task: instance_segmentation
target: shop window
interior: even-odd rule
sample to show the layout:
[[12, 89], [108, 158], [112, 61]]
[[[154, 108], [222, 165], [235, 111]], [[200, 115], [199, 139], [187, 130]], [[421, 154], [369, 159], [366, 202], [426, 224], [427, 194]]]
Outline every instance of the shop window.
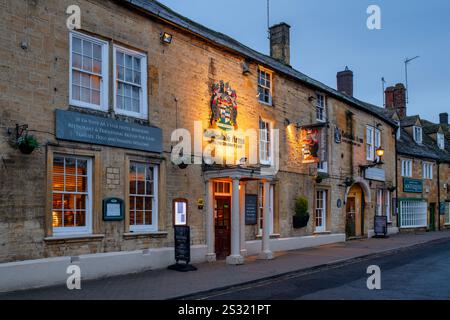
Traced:
[[157, 231], [158, 227], [158, 166], [141, 163], [133, 162], [130, 163], [129, 182], [129, 223], [131, 232], [152, 232]]
[[114, 46], [114, 67], [115, 109], [116, 113], [134, 117], [146, 119], [148, 114], [147, 95], [147, 56], [144, 54], [117, 46]]
[[173, 202], [174, 225], [179, 226], [186, 226], [187, 224], [187, 217], [188, 203], [186, 199], [175, 199]]
[[258, 100], [263, 103], [270, 105], [272, 105], [272, 73], [264, 69], [260, 68], [258, 70]]
[[400, 213], [400, 227], [403, 228], [427, 227], [427, 202], [423, 201], [407, 200], [403, 200], [405, 201], [400, 201], [400, 207], [399, 205]]
[[318, 190], [316, 193], [316, 199], [315, 220], [316, 232], [325, 232], [326, 230], [327, 202], [327, 191], [325, 190]]
[[88, 158], [55, 155], [53, 159], [52, 186], [52, 223], [54, 235], [67, 234], [83, 234], [92, 232], [92, 160]]
[[108, 43], [100, 40], [80, 33], [72, 32], [70, 35], [70, 88], [69, 92], [70, 100], [70, 104], [76, 106], [80, 107], [96, 109], [104, 111], [108, 111]]

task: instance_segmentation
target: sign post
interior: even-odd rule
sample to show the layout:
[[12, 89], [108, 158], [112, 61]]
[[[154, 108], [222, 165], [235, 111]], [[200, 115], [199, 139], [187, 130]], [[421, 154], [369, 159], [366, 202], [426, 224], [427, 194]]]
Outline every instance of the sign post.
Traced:
[[[175, 256], [176, 264], [169, 266], [168, 269], [177, 271], [182, 272], [196, 271], [198, 269], [191, 265], [190, 264], [190, 226], [174, 226], [174, 238]], [[186, 262], [183, 265], [180, 261]]]

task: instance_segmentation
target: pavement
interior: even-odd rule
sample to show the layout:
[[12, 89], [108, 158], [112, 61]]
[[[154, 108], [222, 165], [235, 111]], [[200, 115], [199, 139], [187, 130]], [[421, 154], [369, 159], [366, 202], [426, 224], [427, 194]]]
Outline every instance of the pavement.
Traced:
[[277, 278], [304, 271], [305, 272], [342, 265], [357, 261], [390, 255], [401, 252], [405, 250], [419, 248], [427, 244], [449, 242], [450, 238], [450, 231], [403, 234], [394, 235], [384, 239], [363, 239], [287, 252], [278, 252], [275, 259], [270, 261], [257, 260], [256, 257], [246, 257], [246, 265], [236, 266], [226, 265], [224, 261], [196, 265], [199, 271], [184, 273], [163, 269], [90, 281], [82, 281], [80, 290], [69, 290], [64, 286], [59, 286], [0, 294], [0, 299], [13, 299], [88, 300], [94, 299], [117, 300], [155, 300], [188, 298], [197, 295], [206, 295], [211, 292]]

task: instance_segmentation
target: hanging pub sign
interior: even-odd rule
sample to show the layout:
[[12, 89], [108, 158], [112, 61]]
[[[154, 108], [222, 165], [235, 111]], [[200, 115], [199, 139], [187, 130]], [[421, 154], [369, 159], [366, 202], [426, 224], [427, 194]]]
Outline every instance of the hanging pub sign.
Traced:
[[319, 126], [303, 127], [301, 131], [302, 157], [302, 163], [306, 164], [311, 163], [317, 163], [324, 160], [320, 159], [326, 159], [326, 149], [327, 145], [326, 128], [322, 125]]
[[211, 108], [211, 113], [210, 122], [211, 126], [215, 125], [222, 130], [227, 131], [237, 129], [237, 117], [238, 113], [237, 96], [236, 91], [232, 89], [229, 83], [224, 83], [224, 81], [220, 81], [219, 83], [214, 84], [212, 89]]

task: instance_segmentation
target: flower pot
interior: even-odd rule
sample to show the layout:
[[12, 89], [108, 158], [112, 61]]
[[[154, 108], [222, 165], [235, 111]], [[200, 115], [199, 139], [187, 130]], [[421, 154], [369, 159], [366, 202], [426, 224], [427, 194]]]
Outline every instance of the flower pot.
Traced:
[[304, 216], [293, 216], [293, 227], [296, 229], [302, 228], [307, 226], [307, 225], [309, 221], [310, 216], [308, 215]]
[[35, 150], [35, 146], [31, 146], [27, 144], [20, 144], [18, 147], [21, 152], [21, 153], [29, 155], [30, 154]]

